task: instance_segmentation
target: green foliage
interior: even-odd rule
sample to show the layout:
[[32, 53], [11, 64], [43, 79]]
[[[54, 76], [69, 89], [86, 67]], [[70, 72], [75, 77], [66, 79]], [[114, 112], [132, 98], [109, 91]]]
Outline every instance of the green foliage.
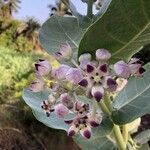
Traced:
[[57, 129], [61, 129], [67, 131], [68, 127], [67, 123], [66, 125], [62, 118], [58, 118], [55, 113], [51, 113], [51, 119], [48, 118], [45, 114], [41, 107], [40, 107], [43, 100], [47, 99], [49, 94], [51, 94], [47, 91], [43, 91], [38, 93], [34, 93], [26, 89], [23, 93], [23, 97], [25, 101], [32, 109], [35, 116], [39, 121], [43, 123], [49, 127]]
[[115, 145], [114, 144], [110, 139], [109, 137], [99, 137], [99, 136], [91, 138], [92, 139], [87, 140], [80, 136], [81, 137], [76, 138], [75, 141], [76, 143], [77, 141], [77, 143], [82, 150], [87, 150], [91, 149], [96, 150], [106, 150], [110, 149], [108, 150], [113, 150], [115, 149]]
[[150, 74], [150, 65], [147, 65], [147, 70], [143, 77], [139, 78], [140, 77], [133, 77], [130, 79], [129, 79], [128, 83], [125, 87], [118, 95], [114, 100], [113, 106], [116, 111], [113, 112], [112, 117], [115, 123], [118, 124], [125, 124], [131, 122], [137, 118], [142, 116], [148, 113], [150, 113], [150, 104], [149, 100], [150, 96]]
[[38, 55], [34, 53], [23, 53], [17, 52], [13, 50], [10, 50], [6, 48], [2, 47], [0, 47], [0, 54], [1, 52], [0, 59], [1, 64], [0, 69], [0, 102], [2, 102], [10, 100], [17, 99], [21, 97], [21, 92], [22, 88], [28, 84], [33, 78], [33, 70], [31, 66], [33, 65], [33, 62], [41, 55]]
[[31, 40], [28, 39], [28, 37], [21, 35], [17, 37], [14, 36], [18, 33], [17, 32], [18, 28], [20, 28], [22, 24], [22, 22], [15, 20], [1, 20], [0, 31], [0, 45], [2, 46], [10, 48], [8, 49], [13, 49], [17, 51], [24, 51], [22, 52], [26, 51], [29, 52], [33, 50], [34, 50], [34, 46]]
[[88, 52], [94, 55], [95, 51], [99, 48], [105, 48], [109, 50], [112, 54], [112, 59], [110, 60], [114, 62], [121, 59], [128, 60], [135, 53], [140, 50], [142, 46], [148, 44], [150, 41], [150, 33], [149, 35], [150, 24], [149, 19], [150, 21], [150, 11], [149, 7], [150, 5], [150, 1], [146, 0], [141, 1], [137, 0], [132, 1], [130, 0], [125, 1], [123, 0], [113, 0], [110, 5], [107, 11], [95, 24], [91, 26], [85, 34], [82, 40], [81, 41], [79, 48], [79, 56], [83, 53]]
[[82, 36], [84, 32], [84, 30], [79, 27], [78, 23], [76, 18], [70, 17], [64, 17], [64, 18], [57, 16], [52, 16], [51, 18], [44, 23], [40, 31], [40, 41], [42, 45], [49, 54], [51, 54], [57, 51], [59, 47], [60, 44], [63, 43], [68, 42], [71, 46], [74, 52], [74, 58], [76, 58], [77, 54], [78, 47]]
[[[40, 107], [43, 100], [47, 99], [50, 93], [47, 91], [43, 91], [38, 93], [34, 93], [26, 89], [23, 93], [23, 98], [28, 105], [32, 108], [34, 114], [37, 119], [38, 120], [43, 123], [47, 126], [56, 129], [61, 129], [67, 131], [69, 126], [64, 122], [64, 118], [58, 118], [58, 117], [55, 113], [51, 113], [50, 118], [50, 119], [48, 118]], [[107, 118], [105, 118], [102, 123], [101, 126], [93, 130], [93, 139], [99, 133], [98, 139], [100, 137], [102, 137], [110, 133], [112, 129], [113, 126], [111, 121]], [[66, 121], [68, 119], [74, 118], [74, 115], [70, 114], [65, 117]]]

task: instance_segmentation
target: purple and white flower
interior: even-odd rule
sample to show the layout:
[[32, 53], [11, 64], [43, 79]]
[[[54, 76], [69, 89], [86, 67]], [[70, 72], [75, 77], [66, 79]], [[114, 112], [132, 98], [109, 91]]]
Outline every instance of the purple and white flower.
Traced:
[[54, 107], [56, 100], [54, 96], [53, 95], [49, 95], [48, 99], [43, 101], [41, 105], [41, 107], [45, 112], [47, 117], [49, 117], [51, 112], [54, 112], [55, 111]]
[[29, 91], [30, 90], [33, 92], [39, 92], [43, 90], [44, 86], [44, 81], [41, 79], [37, 79], [37, 80], [31, 83], [29, 87]]
[[88, 94], [90, 92], [93, 97], [95, 98], [95, 100], [99, 102], [103, 97], [104, 93], [104, 88], [108, 90], [113, 91], [116, 89], [117, 85], [116, 81], [115, 80], [111, 78], [108, 65], [105, 63], [106, 64], [101, 64], [97, 66], [97, 67], [90, 64], [87, 64], [86, 72], [85, 73], [84, 77], [78, 84], [89, 92], [86, 94], [89, 95], [91, 94]]
[[114, 64], [114, 70], [117, 75], [117, 76], [127, 79], [125, 78], [129, 78], [131, 74], [131, 71], [128, 64], [123, 61], [118, 61], [118, 62]]
[[129, 63], [129, 67], [132, 75], [136, 76], [140, 76], [139, 77], [144, 75], [142, 74], [144, 74], [146, 70], [142, 67], [142, 63], [139, 59], [135, 58], [132, 58]]
[[111, 54], [108, 50], [104, 49], [98, 49], [96, 52], [96, 59], [99, 61], [107, 61], [111, 56]]
[[74, 109], [76, 114], [79, 116], [85, 116], [88, 112], [89, 114], [89, 104], [86, 104], [82, 102], [77, 100], [74, 105]]
[[48, 61], [43, 59], [39, 59], [39, 61], [35, 64], [35, 68], [38, 75], [43, 76], [48, 75], [52, 69], [52, 68]]
[[55, 111], [55, 112], [58, 116], [62, 118], [69, 113], [69, 109], [64, 105], [61, 103], [58, 104], [54, 107]]
[[62, 64], [59, 68], [55, 70], [55, 77], [60, 80], [64, 80], [66, 78], [66, 74], [67, 72], [70, 68], [70, 66]]
[[83, 77], [81, 70], [80, 70], [77, 68], [71, 68], [67, 71], [66, 75], [66, 79], [69, 81], [73, 84], [78, 84]]
[[68, 109], [72, 109], [74, 105], [73, 100], [73, 98], [67, 93], [63, 93], [62, 95], [61, 93], [60, 99], [61, 103], [67, 107]]
[[87, 105], [89, 104], [85, 104], [79, 101], [77, 101], [75, 105], [76, 112], [79, 112], [76, 114], [81, 114], [79, 113], [83, 112], [81, 113], [86, 115], [78, 115], [73, 119], [69, 120], [65, 120], [65, 123], [70, 125], [70, 128], [68, 130], [68, 136], [73, 136], [79, 132], [80, 132], [80, 133], [84, 138], [89, 139], [90, 139], [90, 138], [92, 134], [91, 128], [94, 127], [94, 128], [99, 126], [102, 120], [102, 116], [100, 116], [97, 114], [96, 113], [93, 117], [90, 113], [88, 113], [87, 109], [90, 109], [85, 107], [89, 106]]
[[120, 61], [114, 64], [114, 70], [117, 76], [127, 79], [132, 75], [137, 76], [143, 76], [143, 75], [145, 71], [145, 70], [142, 66], [141, 61], [140, 63], [139, 59], [133, 58], [128, 64], [123, 61]]
[[56, 59], [60, 60], [60, 59], [64, 60], [68, 60], [72, 58], [72, 49], [70, 45], [66, 42], [67, 43], [64, 43], [60, 44], [59, 48], [59, 52], [58, 50], [55, 54]]
[[87, 65], [91, 60], [92, 57], [91, 54], [87, 53], [84, 53], [86, 54], [82, 54], [79, 58], [80, 66], [83, 70], [85, 70]]

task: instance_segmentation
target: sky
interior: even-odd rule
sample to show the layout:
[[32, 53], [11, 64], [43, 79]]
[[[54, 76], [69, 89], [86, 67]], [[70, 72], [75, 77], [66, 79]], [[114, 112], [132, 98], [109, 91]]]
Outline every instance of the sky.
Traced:
[[[28, 17], [32, 17], [36, 18], [39, 22], [43, 23], [48, 17], [49, 13], [48, 4], [55, 4], [55, 1], [57, 0], [21, 0], [21, 4], [19, 5], [21, 8], [18, 13], [14, 14], [14, 16], [15, 18], [24, 20]], [[81, 0], [71, 0], [73, 4], [77, 7], [77, 10], [83, 14], [87, 13], [86, 12], [86, 4], [82, 3]]]

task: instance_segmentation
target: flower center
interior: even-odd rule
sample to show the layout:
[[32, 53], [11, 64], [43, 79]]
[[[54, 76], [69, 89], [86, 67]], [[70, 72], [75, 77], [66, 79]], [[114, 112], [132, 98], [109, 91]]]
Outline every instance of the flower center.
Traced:
[[95, 77], [94, 75], [94, 80], [96, 83], [100, 83], [99, 82], [101, 79], [101, 77], [97, 75]]

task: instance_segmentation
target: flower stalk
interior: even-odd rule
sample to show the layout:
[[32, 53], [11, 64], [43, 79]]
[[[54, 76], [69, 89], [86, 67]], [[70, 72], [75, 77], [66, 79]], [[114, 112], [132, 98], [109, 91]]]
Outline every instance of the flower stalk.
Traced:
[[[114, 127], [113, 128], [113, 132], [117, 143], [119, 148], [119, 150], [126, 150], [126, 144], [120, 130], [120, 127], [118, 126], [113, 123]], [[103, 101], [103, 100], [99, 102], [99, 105], [101, 109], [104, 113], [105, 114], [109, 116], [111, 116], [111, 112]]]
[[128, 132], [128, 124], [124, 124], [126, 125], [123, 125], [122, 134], [125, 142], [127, 145], [129, 133]]

